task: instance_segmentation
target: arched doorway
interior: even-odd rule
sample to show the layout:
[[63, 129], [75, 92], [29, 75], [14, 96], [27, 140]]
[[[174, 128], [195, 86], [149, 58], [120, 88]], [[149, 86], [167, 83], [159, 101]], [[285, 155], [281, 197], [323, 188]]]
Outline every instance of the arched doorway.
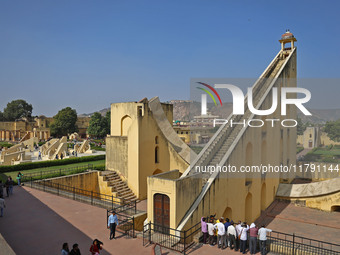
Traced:
[[245, 206], [245, 219], [247, 223], [251, 222], [252, 220], [252, 194], [250, 193], [248, 193], [247, 197], [246, 195]]
[[227, 218], [232, 219], [232, 209], [229, 207], [227, 207], [224, 212], [222, 216], [226, 219]]
[[340, 206], [338, 205], [334, 205], [336, 206], [332, 206], [331, 209], [332, 212], [340, 212]]
[[130, 116], [126, 115], [121, 119], [121, 136], [127, 136], [128, 129], [129, 129], [132, 123], [132, 120]]
[[311, 140], [309, 140], [309, 145], [308, 146], [309, 148], [313, 148], [313, 141]]
[[157, 231], [163, 233], [169, 233], [170, 221], [170, 200], [168, 196], [164, 194], [160, 194], [158, 193], [154, 195], [154, 217], [155, 231]]
[[264, 183], [262, 184], [261, 193], [261, 209], [263, 212], [266, 208], [266, 184]]

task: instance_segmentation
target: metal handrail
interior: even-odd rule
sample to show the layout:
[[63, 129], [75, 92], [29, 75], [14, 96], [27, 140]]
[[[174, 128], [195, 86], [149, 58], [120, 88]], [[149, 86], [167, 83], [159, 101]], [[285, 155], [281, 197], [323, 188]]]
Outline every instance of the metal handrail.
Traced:
[[[44, 170], [28, 173], [23, 175], [22, 179], [23, 183], [25, 181], [31, 181], [31, 179], [45, 179], [42, 177], [50, 178], [49, 175], [52, 175], [57, 174], [57, 176], [60, 176], [65, 174], [71, 172], [75, 171], [84, 172], [93, 168], [93, 164], [86, 164], [88, 165], [73, 167], [67, 168], [63, 168], [52, 170]], [[35, 177], [41, 177], [39, 178], [33, 178]]]

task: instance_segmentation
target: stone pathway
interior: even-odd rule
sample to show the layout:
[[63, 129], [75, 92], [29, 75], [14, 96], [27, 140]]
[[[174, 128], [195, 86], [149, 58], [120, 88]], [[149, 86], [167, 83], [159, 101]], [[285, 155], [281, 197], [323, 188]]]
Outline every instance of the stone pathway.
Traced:
[[117, 240], [109, 240], [109, 231], [106, 227], [106, 210], [104, 209], [82, 203], [26, 187], [15, 187], [14, 191], [14, 195], [6, 199], [7, 206], [4, 217], [0, 219], [0, 230], [2, 235], [17, 255], [26, 254], [59, 254], [63, 243], [68, 242], [70, 247], [74, 243], [78, 243], [82, 254], [88, 254], [93, 239], [97, 238], [104, 243], [102, 254], [151, 254], [151, 247], [143, 248], [141, 239], [127, 237], [118, 232], [116, 236]]
[[[104, 242], [104, 249], [101, 254], [116, 254], [120, 255], [151, 254], [152, 246], [143, 247], [141, 238], [131, 238], [118, 233], [116, 240], [109, 240], [109, 231], [106, 227], [106, 210], [41, 191], [25, 187], [15, 187], [13, 196], [6, 198], [7, 206], [4, 217], [0, 219], [0, 232], [16, 254], [60, 254], [62, 243], [68, 242], [70, 247], [74, 243], [78, 243], [82, 254], [89, 254], [89, 248], [93, 239], [97, 238]], [[271, 213], [268, 217], [269, 228], [283, 232], [292, 233], [336, 243], [340, 243], [340, 231], [339, 227], [340, 213], [327, 213], [297, 206], [283, 204], [271, 208]], [[224, 254], [241, 254], [228, 249], [222, 250], [206, 245], [199, 244], [191, 248], [188, 253], [193, 255]], [[180, 254], [175, 252], [162, 248], [163, 254]], [[147, 207], [145, 201], [142, 207]]]

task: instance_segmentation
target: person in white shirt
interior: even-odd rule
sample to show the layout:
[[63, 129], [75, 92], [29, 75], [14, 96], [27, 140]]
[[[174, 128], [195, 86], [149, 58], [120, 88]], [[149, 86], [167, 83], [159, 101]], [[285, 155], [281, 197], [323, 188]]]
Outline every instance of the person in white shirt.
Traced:
[[240, 253], [241, 251], [244, 255], [246, 251], [247, 235], [247, 231], [249, 230], [249, 226], [248, 226], [245, 221], [241, 226], [240, 237]]
[[265, 228], [265, 225], [262, 225], [258, 232], [259, 239], [260, 245], [260, 249], [261, 255], [265, 255], [267, 253], [266, 248], [267, 232], [272, 232], [272, 230], [270, 229]]
[[239, 236], [241, 232], [242, 227], [241, 225], [241, 221], [238, 221], [238, 223], [235, 228], [236, 230], [236, 247], [235, 249], [237, 252], [240, 247], [240, 241]]
[[230, 249], [233, 250], [235, 248], [236, 251], [236, 242], [237, 234], [236, 230], [234, 226], [234, 222], [232, 221], [231, 220], [230, 225], [227, 230], [227, 235], [229, 236], [230, 244]]
[[[217, 240], [218, 248], [219, 248], [223, 249], [227, 247], [226, 238], [225, 228], [224, 223], [224, 219], [222, 216], [219, 221], [219, 222], [214, 225], [214, 228], [218, 230], [218, 235]], [[221, 244], [221, 248], [220, 246]]]
[[213, 220], [209, 220], [211, 221], [207, 223], [208, 232], [209, 236], [208, 242], [210, 246], [213, 246], [214, 238], [214, 232], [215, 228], [214, 227]]

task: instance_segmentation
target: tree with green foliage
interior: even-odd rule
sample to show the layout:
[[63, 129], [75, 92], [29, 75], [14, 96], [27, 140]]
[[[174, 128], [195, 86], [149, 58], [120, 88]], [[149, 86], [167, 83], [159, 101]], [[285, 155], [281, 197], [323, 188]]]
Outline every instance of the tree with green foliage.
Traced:
[[303, 133], [306, 129], [307, 125], [306, 127], [306, 123], [305, 125], [300, 118], [297, 118], [297, 135], [303, 135]]
[[2, 112], [0, 110], [0, 121], [4, 121], [4, 117]]
[[25, 100], [19, 99], [18, 100], [14, 100], [8, 103], [3, 113], [3, 119], [7, 121], [14, 121], [23, 117], [30, 118], [32, 113], [33, 108], [31, 104], [28, 104]]
[[110, 132], [109, 127], [108, 121], [107, 118], [107, 114], [104, 118], [99, 112], [95, 112], [91, 117], [90, 121], [89, 122], [89, 126], [87, 130], [87, 133], [91, 136], [97, 138], [102, 138], [106, 136]]
[[324, 130], [327, 134], [330, 139], [336, 142], [340, 142], [340, 119], [336, 121], [330, 121], [326, 123]]
[[78, 132], [78, 128], [76, 124], [77, 118], [77, 114], [76, 110], [69, 107], [67, 107], [61, 110], [53, 117], [54, 121], [50, 126], [51, 135], [54, 136], [58, 136], [58, 137], [67, 135], [76, 132]]

